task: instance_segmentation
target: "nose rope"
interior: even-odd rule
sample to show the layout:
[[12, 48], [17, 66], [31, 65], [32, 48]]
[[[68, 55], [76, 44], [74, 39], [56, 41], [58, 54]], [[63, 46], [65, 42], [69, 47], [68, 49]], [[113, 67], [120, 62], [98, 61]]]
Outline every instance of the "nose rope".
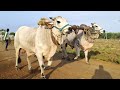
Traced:
[[60, 31], [61, 33], [62, 31], [65, 27], [69, 26], [71, 25], [67, 24], [61, 28], [59, 28], [55, 26], [52, 27], [54, 27]]

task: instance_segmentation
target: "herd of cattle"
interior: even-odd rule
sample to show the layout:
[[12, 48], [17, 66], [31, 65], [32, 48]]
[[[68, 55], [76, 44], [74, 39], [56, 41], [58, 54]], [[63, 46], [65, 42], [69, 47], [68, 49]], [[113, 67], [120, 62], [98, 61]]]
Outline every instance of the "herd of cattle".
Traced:
[[[66, 48], [68, 44], [71, 48], [75, 48], [76, 52], [76, 55], [74, 59], [77, 59], [80, 55], [80, 50], [83, 50], [85, 54], [85, 59], [87, 64], [89, 63], [88, 58], [88, 53], [89, 49], [93, 46], [94, 42], [94, 40], [98, 38], [101, 33], [103, 33], [103, 28], [102, 28], [98, 25], [95, 23], [91, 23], [91, 26], [88, 26], [84, 24], [79, 25], [81, 26], [73, 25], [69, 25], [68, 21], [64, 18], [60, 16], [57, 16], [57, 17], [43, 18], [38, 22], [38, 28], [34, 28], [26, 26], [21, 26], [16, 32], [14, 39], [14, 45], [16, 53], [16, 66], [15, 64], [17, 71], [19, 68], [19, 63], [21, 62], [20, 55], [20, 50], [22, 49], [26, 51], [27, 55], [28, 69], [31, 70], [32, 70], [31, 63], [29, 59], [29, 58], [31, 55], [35, 55], [37, 57], [41, 71], [41, 76], [42, 78], [46, 78], [44, 74], [44, 69], [47, 67], [51, 66], [52, 62], [51, 58], [56, 52], [58, 45], [61, 45], [62, 52], [62, 56], [64, 56], [60, 58], [63, 58], [67, 60], [70, 60], [66, 51]], [[48, 61], [47, 65], [44, 64], [44, 59]]]

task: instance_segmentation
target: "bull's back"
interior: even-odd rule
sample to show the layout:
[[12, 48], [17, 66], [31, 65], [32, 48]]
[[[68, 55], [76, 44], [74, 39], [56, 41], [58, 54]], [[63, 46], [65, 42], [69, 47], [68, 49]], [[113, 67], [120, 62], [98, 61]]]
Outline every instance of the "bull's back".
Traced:
[[14, 45], [15, 47], [19, 47], [25, 49], [26, 50], [33, 49], [35, 44], [35, 40], [36, 30], [33, 28], [25, 26], [21, 26], [23, 27], [20, 27], [17, 31], [15, 35], [15, 39], [14, 37], [15, 40]]

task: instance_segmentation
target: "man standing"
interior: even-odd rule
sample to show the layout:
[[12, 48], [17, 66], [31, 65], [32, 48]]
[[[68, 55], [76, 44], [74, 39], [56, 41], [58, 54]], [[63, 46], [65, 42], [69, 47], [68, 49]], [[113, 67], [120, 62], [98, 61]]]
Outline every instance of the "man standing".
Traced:
[[8, 51], [7, 47], [8, 47], [9, 35], [9, 29], [7, 29], [6, 33], [5, 31], [4, 39], [6, 43], [6, 45], [5, 50]]

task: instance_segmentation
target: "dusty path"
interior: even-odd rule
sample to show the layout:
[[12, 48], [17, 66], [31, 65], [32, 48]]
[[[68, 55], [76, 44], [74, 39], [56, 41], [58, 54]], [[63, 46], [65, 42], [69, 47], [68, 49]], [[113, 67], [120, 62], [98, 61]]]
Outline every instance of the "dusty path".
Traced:
[[[94, 60], [90, 59], [90, 65], [86, 64], [84, 59], [80, 59], [77, 61], [69, 61], [61, 60], [61, 53], [56, 53], [54, 57], [53, 56], [53, 61], [52, 68], [47, 70], [45, 70], [45, 73], [49, 79], [89, 79], [96, 78], [100, 79], [102, 78], [106, 79], [110, 78], [115, 79], [120, 79], [120, 65], [118, 64], [113, 63], [104, 61], [96, 60]], [[0, 79], [40, 79], [40, 68], [39, 68], [37, 59], [35, 57], [31, 57], [32, 64], [34, 71], [33, 69], [33, 73], [29, 73], [28, 70], [27, 66], [26, 55], [24, 54], [20, 57], [22, 57], [21, 70], [17, 71], [16, 72], [15, 65], [15, 51], [13, 45], [10, 45], [9, 47], [9, 51], [4, 51], [4, 49], [3, 45], [0, 45]], [[73, 56], [71, 53], [70, 57], [72, 58]]]

